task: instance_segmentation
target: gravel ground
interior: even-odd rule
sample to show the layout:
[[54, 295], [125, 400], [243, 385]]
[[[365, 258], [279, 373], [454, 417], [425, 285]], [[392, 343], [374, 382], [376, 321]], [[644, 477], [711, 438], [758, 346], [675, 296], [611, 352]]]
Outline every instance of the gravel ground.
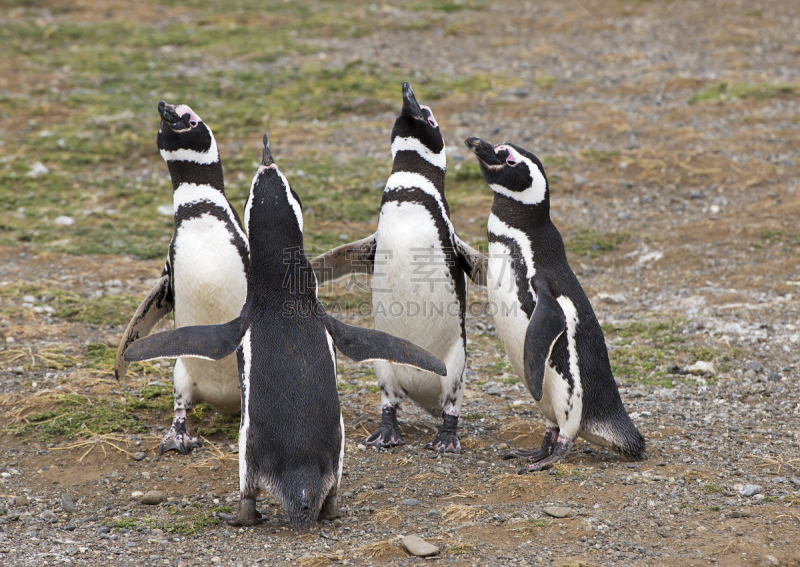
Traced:
[[[792, 565], [800, 563], [800, 306], [796, 300], [800, 275], [800, 186], [798, 182], [800, 20], [791, 2], [750, 2], [511, 2], [444, 14], [430, 27], [407, 33], [381, 27], [380, 23], [419, 16], [386, 6], [363, 7], [377, 28], [362, 38], [324, 43], [332, 66], [356, 57], [388, 63], [410, 73], [419, 67], [454, 74], [501, 68], [525, 82], [526, 88], [434, 108], [448, 143], [451, 167], [469, 158], [460, 142], [468, 135], [513, 141], [541, 153], [565, 158], [544, 163], [554, 184], [553, 218], [566, 235], [583, 228], [631, 235], [608, 254], [575, 258], [571, 261], [602, 323], [612, 330], [607, 337], [613, 361], [643, 369], [639, 376], [620, 376], [622, 398], [647, 441], [649, 460], [630, 464], [599, 447], [578, 441], [566, 462], [548, 473], [518, 476], [519, 463], [499, 459], [508, 447], [538, 446], [545, 427], [529, 394], [508, 370], [490, 319], [483, 315], [469, 318], [470, 358], [461, 429], [462, 455], [441, 457], [421, 449], [438, 424], [413, 405], [400, 413], [407, 446], [378, 453], [358, 443], [379, 423], [378, 398], [369, 369], [340, 359], [340, 389], [347, 435], [341, 521], [298, 533], [269, 494], [260, 503], [269, 521], [254, 529], [234, 529], [215, 522], [217, 508], [237, 503], [237, 460], [231, 441], [218, 433], [193, 455], [154, 457], [168, 413], [142, 413], [145, 432], [117, 435], [82, 446], [63, 439], [43, 444], [35, 434], [0, 434], [0, 560], [6, 565], [84, 564], [89, 565], [408, 565], [429, 561], [457, 565]], [[18, 247], [0, 250], [0, 281], [33, 281], [76, 291], [88, 298], [126, 294], [144, 296], [161, 264], [111, 256], [103, 259], [27, 253]], [[8, 424], [43, 391], [72, 390], [109, 398], [167, 382], [168, 370], [119, 382], [85, 368], [33, 372], [14, 362], [0, 367], [1, 409]], [[19, 297], [5, 297], [1, 332], [8, 350], [109, 342], [123, 328], [65, 322]], [[388, 151], [386, 130], [394, 116], [347, 117], [342, 129], [325, 141], [299, 131], [297, 142], [340, 158]], [[795, 91], [781, 96], [687, 104], [692, 95], [721, 82], [795, 84]], [[466, 203], [454, 210], [453, 223], [463, 236], [480, 240], [486, 208]], [[413, 558], [399, 546], [399, 536], [419, 535], [442, 551], [432, 559]], [[646, 330], [660, 322], [667, 323], [672, 347]], [[133, 492], [162, 491], [163, 502], [147, 506]], [[716, 364], [712, 375], [686, 373], [697, 361]], [[549, 89], [538, 86], [546, 75], [555, 78]]]

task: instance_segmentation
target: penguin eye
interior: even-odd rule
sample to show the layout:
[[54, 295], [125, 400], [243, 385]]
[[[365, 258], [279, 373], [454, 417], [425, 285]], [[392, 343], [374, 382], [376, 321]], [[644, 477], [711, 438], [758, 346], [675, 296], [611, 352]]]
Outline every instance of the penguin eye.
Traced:
[[438, 125], [435, 119], [431, 114], [427, 119], [429, 124], [433, 127], [435, 128], [439, 126]]
[[506, 160], [506, 164], [512, 167], [516, 166], [518, 162], [517, 162], [513, 156], [509, 155]]
[[192, 128], [196, 127], [198, 124], [198, 122], [194, 120], [190, 120], [189, 123]]

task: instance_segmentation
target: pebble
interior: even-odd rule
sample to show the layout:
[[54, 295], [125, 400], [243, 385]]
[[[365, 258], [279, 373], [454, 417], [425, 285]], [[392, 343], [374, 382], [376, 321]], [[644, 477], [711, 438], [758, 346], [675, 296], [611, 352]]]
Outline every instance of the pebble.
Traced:
[[544, 513], [551, 517], [558, 518], [565, 518], [569, 516], [573, 513], [572, 509], [568, 507], [547, 507], [543, 509]]
[[768, 564], [773, 565], [779, 565], [780, 563], [778, 559], [772, 555], [766, 555], [765, 558]]
[[56, 517], [55, 513], [50, 510], [45, 510], [40, 514], [40, 518], [47, 521], [54, 519]]
[[153, 490], [144, 494], [141, 500], [141, 503], [149, 505], [156, 505], [161, 503], [165, 500], [165, 496], [162, 491]]
[[441, 516], [440, 512], [439, 511], [435, 509], [431, 509], [426, 512], [426, 516], [430, 518], [436, 518]]
[[133, 459], [136, 461], [141, 461], [145, 459], [146, 455], [146, 453], [141, 451], [134, 454]]
[[23, 495], [20, 495], [15, 497], [13, 502], [15, 507], [23, 507], [28, 506], [29, 502], [27, 496]]
[[767, 380], [771, 382], [779, 382], [781, 379], [781, 375], [775, 372], [769, 372]]
[[138, 499], [144, 496], [144, 494], [143, 492], [139, 490], [136, 490], [131, 493], [131, 499]]
[[98, 534], [108, 534], [111, 532], [111, 528], [107, 526], [102, 526], [98, 528]]
[[211, 562], [214, 563], [220, 563], [221, 561], [221, 557], [219, 556], [214, 556], [211, 558]]
[[121, 337], [112, 335], [110, 335], [105, 338], [106, 345], [112, 348], [116, 348], [119, 347], [121, 341]]
[[716, 370], [713, 363], [704, 361], [698, 361], [693, 364], [687, 367], [686, 370], [689, 373], [695, 375], [716, 375]]
[[159, 215], [170, 217], [174, 215], [174, 209], [172, 204], [162, 204], [157, 207], [157, 211]]
[[72, 217], [66, 216], [59, 216], [54, 220], [54, 224], [61, 226], [69, 226], [74, 225], [75, 221]]
[[63, 510], [69, 513], [74, 513], [78, 512], [78, 509], [70, 495], [66, 493], [62, 493], [61, 498], [61, 504]]
[[749, 497], [753, 496], [762, 492], [762, 488], [758, 485], [748, 484], [744, 484], [739, 490], [739, 492], [742, 496]]
[[342, 527], [343, 523], [340, 519], [335, 519], [333, 522], [334, 527], [338, 528], [341, 527]]
[[416, 506], [420, 504], [420, 501], [416, 499], [405, 499], [400, 502], [403, 504], [409, 506]]
[[748, 362], [747, 363], [747, 368], [756, 372], [760, 372], [764, 369], [760, 363], [754, 361], [750, 361]]
[[439, 554], [439, 548], [420, 538], [412, 535], [413, 536], [403, 536], [400, 541], [401, 546], [414, 556], [423, 557], [427, 557]]

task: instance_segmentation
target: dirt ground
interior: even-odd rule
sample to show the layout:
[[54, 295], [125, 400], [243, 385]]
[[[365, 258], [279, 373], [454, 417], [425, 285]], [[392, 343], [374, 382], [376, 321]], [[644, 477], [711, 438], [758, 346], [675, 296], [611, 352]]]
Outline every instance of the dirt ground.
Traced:
[[[609, 451], [579, 440], [566, 462], [547, 473], [516, 475], [521, 463], [499, 458], [510, 447], [538, 446], [545, 426], [533, 401], [506, 362], [490, 318], [483, 314], [468, 317], [470, 359], [460, 432], [463, 454], [438, 456], [422, 449], [439, 424], [412, 404], [399, 413], [407, 445], [378, 453], [359, 444], [381, 420], [372, 370], [339, 357], [340, 387], [347, 437], [340, 505], [347, 510], [341, 521], [298, 533], [270, 494], [259, 503], [269, 520], [257, 528], [237, 529], [219, 523], [216, 513], [237, 503], [237, 447], [214, 412], [194, 413], [188, 427], [210, 431], [204, 447], [188, 456], [157, 454], [157, 445], [171, 416], [169, 364], [140, 367], [117, 384], [106, 358], [93, 358], [91, 345], [114, 346], [132, 310], [114, 311], [114, 324], [47, 308], [54, 295], [91, 304], [147, 294], [164, 261], [118, 256], [75, 256], [23, 246], [0, 247], [0, 414], [7, 429], [0, 436], [0, 561], [5, 565], [329, 565], [409, 565], [427, 562], [457, 565], [795, 565], [800, 563], [800, 159], [800, 13], [794, 3], [781, 1], [563, 2], [558, 1], [483, 3], [438, 14], [433, 25], [408, 28], [386, 24], [421, 17], [408, 6], [354, 4], [351, 8], [376, 25], [357, 37], [317, 39], [330, 65], [346, 63], [354, 54], [412, 76], [420, 67], [451, 75], [505, 71], [525, 86], [468, 98], [447, 98], [433, 107], [448, 145], [448, 167], [458, 171], [473, 160], [461, 143], [469, 135], [514, 142], [541, 155], [553, 188], [552, 217], [570, 243], [584, 233], [609, 239], [569, 258], [603, 326], [625, 406], [647, 440], [649, 460], [630, 464]], [[341, 159], [371, 152], [387, 153], [391, 114], [363, 117], [354, 112], [327, 138], [298, 127], [295, 142]], [[85, 405], [91, 419], [104, 408], [130, 413], [123, 428], [102, 433], [77, 427], [70, 438], [44, 433], [67, 399]], [[452, 220], [462, 237], [478, 245], [485, 236], [488, 187], [483, 197], [460, 196]], [[441, 549], [429, 560], [410, 556], [397, 543], [402, 535], [418, 535]], [[147, 506], [133, 492], [163, 491], [163, 503]], [[331, 302], [351, 299], [340, 282], [324, 292]], [[35, 88], [36, 77], [19, 76], [3, 89]], [[710, 375], [686, 372], [697, 361], [714, 363]], [[552, 507], [569, 508], [561, 519], [544, 512]], [[102, 17], [124, 17], [112, 2]], [[472, 288], [469, 299], [477, 306], [486, 295]], [[74, 499], [74, 512], [62, 502], [62, 492]], [[348, 235], [375, 227], [366, 221]], [[353, 322], [371, 323], [351, 312]]]

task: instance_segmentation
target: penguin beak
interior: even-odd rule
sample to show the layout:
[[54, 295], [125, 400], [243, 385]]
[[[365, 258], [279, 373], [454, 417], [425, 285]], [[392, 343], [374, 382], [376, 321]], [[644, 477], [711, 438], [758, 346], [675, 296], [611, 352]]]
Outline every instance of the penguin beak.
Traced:
[[158, 111], [163, 121], [172, 127], [181, 125], [182, 129], [189, 128], [189, 124], [185, 124], [181, 116], [179, 116], [175, 110], [175, 106], [167, 104], [164, 100], [158, 103]]
[[403, 112], [417, 119], [426, 121], [419, 104], [416, 99], [412, 89], [408, 82], [404, 82], [402, 87], [403, 97]]
[[494, 151], [494, 147], [490, 144], [476, 137], [470, 137], [465, 140], [465, 145], [477, 156], [480, 161], [489, 166], [498, 166], [503, 164], [498, 158]]
[[274, 164], [274, 160], [270, 150], [268, 138], [266, 132], [263, 137], [262, 160], [262, 165], [268, 167], [273, 164]]

